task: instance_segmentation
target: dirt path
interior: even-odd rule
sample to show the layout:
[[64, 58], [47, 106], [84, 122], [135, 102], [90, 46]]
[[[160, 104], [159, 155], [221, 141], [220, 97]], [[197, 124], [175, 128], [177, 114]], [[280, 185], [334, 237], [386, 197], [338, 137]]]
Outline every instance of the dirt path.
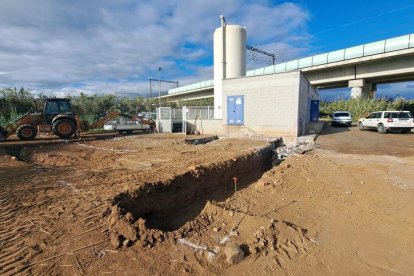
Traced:
[[[414, 200], [414, 158], [412, 154], [413, 135], [383, 135], [373, 132], [360, 132], [353, 128], [327, 129], [318, 139], [320, 148], [308, 154], [291, 156], [279, 166], [271, 169], [261, 176], [262, 168], [255, 167], [253, 157], [267, 144], [262, 141], [224, 140], [196, 146], [184, 144], [182, 136], [143, 135], [118, 139], [23, 149], [20, 154], [25, 161], [13, 161], [7, 154], [0, 158], [0, 274], [15, 274], [18, 270], [23, 274], [40, 275], [63, 274], [92, 275], [113, 274], [130, 275], [237, 274], [246, 275], [305, 274], [410, 275], [414, 273], [411, 259], [414, 253]], [[133, 213], [130, 225], [139, 225], [138, 216], [144, 215], [148, 228], [161, 227], [166, 229], [160, 235], [155, 228], [144, 231], [138, 226], [140, 240], [114, 250], [109, 241], [110, 212], [114, 204]], [[229, 265], [225, 260], [223, 249], [230, 240], [241, 244], [246, 256], [238, 265]], [[240, 181], [236, 194], [231, 180], [236, 175]], [[130, 216], [123, 212], [120, 221]]]

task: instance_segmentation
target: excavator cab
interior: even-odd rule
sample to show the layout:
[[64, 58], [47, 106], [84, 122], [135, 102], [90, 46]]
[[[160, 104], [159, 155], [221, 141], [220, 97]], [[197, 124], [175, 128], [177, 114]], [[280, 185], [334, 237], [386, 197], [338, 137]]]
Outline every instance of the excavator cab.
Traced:
[[72, 108], [70, 103], [70, 99], [63, 98], [52, 98], [50, 99], [46, 99], [44, 105], [44, 109], [43, 111], [45, 119], [45, 123], [48, 125], [51, 125], [55, 117], [60, 114], [65, 114], [72, 118], [73, 114]]

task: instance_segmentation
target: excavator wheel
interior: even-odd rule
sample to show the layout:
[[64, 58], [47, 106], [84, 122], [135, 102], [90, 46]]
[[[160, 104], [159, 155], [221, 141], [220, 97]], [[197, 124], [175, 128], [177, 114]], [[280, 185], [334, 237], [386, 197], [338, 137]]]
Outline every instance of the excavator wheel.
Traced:
[[16, 135], [22, 140], [32, 140], [36, 137], [37, 133], [37, 129], [31, 125], [26, 124], [18, 127], [16, 131]]
[[67, 139], [71, 137], [76, 131], [76, 127], [74, 122], [70, 119], [66, 118], [62, 118], [55, 121], [52, 125], [52, 130], [54, 134], [63, 139]]

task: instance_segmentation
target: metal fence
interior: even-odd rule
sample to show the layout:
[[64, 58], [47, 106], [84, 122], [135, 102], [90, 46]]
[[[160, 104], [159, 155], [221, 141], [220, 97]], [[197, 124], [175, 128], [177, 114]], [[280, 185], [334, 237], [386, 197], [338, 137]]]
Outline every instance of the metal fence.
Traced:
[[187, 107], [186, 118], [186, 120], [195, 120], [195, 119], [197, 115], [197, 119], [201, 119], [205, 120], [214, 119], [214, 107], [212, 106], [202, 106], [200, 107]]
[[171, 109], [171, 119], [174, 120], [182, 120], [183, 116], [183, 114], [182, 109]]
[[159, 119], [162, 120], [170, 120], [171, 118], [171, 108], [169, 107], [160, 107], [162, 108], [158, 108], [159, 115]]

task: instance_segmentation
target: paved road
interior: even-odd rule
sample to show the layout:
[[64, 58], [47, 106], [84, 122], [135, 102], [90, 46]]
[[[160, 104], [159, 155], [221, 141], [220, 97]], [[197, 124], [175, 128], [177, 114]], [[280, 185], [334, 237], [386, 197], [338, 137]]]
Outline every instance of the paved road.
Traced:
[[401, 134], [393, 133], [381, 134], [375, 131], [366, 130], [364, 131], [359, 131], [357, 127], [334, 127], [328, 126], [317, 139], [317, 143], [324, 149], [336, 151], [341, 153], [360, 154], [390, 155], [397, 156], [414, 156], [414, 132], [407, 134]]

